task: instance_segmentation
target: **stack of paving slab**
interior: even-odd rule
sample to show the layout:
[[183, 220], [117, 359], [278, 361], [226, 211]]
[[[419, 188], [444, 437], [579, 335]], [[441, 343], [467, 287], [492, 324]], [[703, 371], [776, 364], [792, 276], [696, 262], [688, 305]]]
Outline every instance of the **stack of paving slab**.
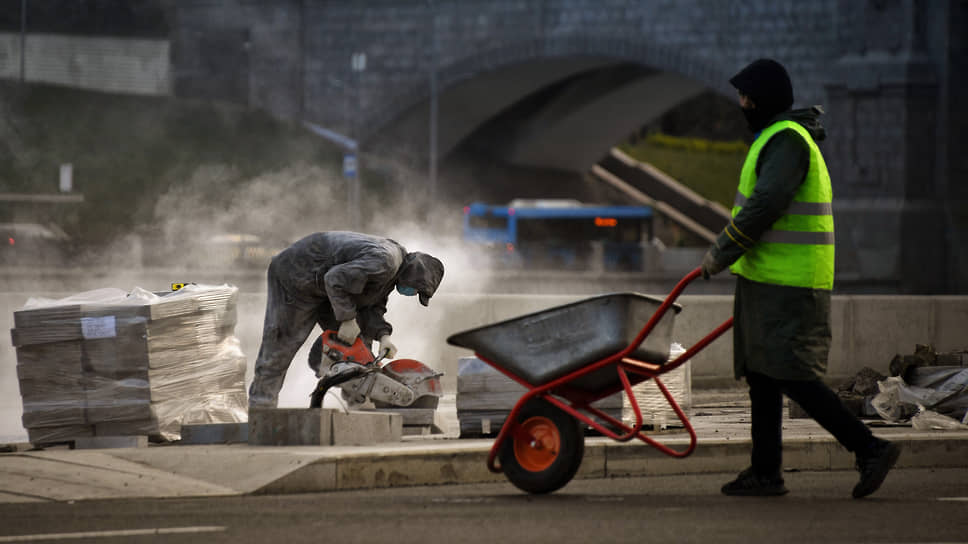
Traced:
[[[500, 429], [510, 411], [527, 390], [477, 357], [461, 357], [458, 362], [456, 407], [461, 436], [484, 436], [496, 434]], [[622, 412], [622, 394], [615, 394], [592, 404], [613, 418], [620, 419]]]
[[[682, 423], [669, 402], [662, 393], [654, 380], [650, 379], [631, 386], [643, 418], [643, 427], [649, 429], [664, 429], [668, 427], [681, 427]], [[692, 410], [691, 367], [691, 360], [658, 376], [661, 381], [675, 401], [687, 416], [691, 415]], [[636, 417], [627, 397], [623, 397], [622, 419], [625, 423], [631, 425], [636, 422]], [[677, 343], [673, 343], [670, 349], [669, 361], [673, 360], [685, 351], [682, 346]]]
[[58, 300], [31, 298], [21, 311], [16, 311], [11, 335], [17, 354], [17, 372], [23, 404], [23, 423], [31, 443], [42, 444], [69, 442], [97, 437], [146, 436], [155, 441], [178, 441], [182, 424], [232, 423], [247, 421], [247, 399], [244, 385], [245, 357], [234, 334], [238, 288], [229, 285], [211, 286], [189, 284], [180, 290], [157, 294], [137, 287], [131, 292], [111, 288], [89, 291]]

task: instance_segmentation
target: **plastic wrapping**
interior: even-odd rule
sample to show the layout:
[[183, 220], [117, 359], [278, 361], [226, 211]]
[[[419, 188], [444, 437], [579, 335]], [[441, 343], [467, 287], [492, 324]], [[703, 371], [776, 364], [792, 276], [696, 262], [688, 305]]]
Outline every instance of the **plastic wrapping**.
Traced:
[[880, 391], [870, 402], [873, 407], [882, 418], [891, 421], [907, 421], [921, 412], [931, 412], [943, 417], [952, 418], [955, 422], [968, 420], [968, 368], [954, 367], [926, 367], [920, 376], [915, 377], [917, 383], [922, 385], [909, 384], [899, 377], [890, 377], [878, 383]]
[[933, 411], [924, 409], [925, 407], [918, 405], [918, 413], [914, 415], [911, 419], [912, 428], [919, 430], [968, 430], [968, 426], [964, 422], [938, 413]]
[[[682, 426], [675, 412], [659, 389], [654, 380], [650, 379], [631, 386], [643, 417], [643, 422], [646, 426], [651, 425], [653, 429], [664, 429], [668, 426]], [[692, 408], [691, 387], [691, 361], [687, 361], [678, 367], [658, 376], [679, 406], [688, 416]], [[636, 417], [627, 397], [623, 396], [623, 421], [630, 425], [635, 423]], [[672, 361], [686, 351], [678, 342], [672, 342], [668, 361]]]
[[211, 286], [190, 284], [175, 292], [156, 294], [138, 287], [129, 293], [116, 289], [99, 289], [56, 300], [33, 298], [14, 316], [15, 328], [10, 332], [17, 351], [17, 372], [23, 404], [23, 422], [32, 443], [68, 441], [81, 436], [147, 435], [154, 440], [179, 440], [182, 423], [243, 423], [247, 417], [247, 402], [244, 384], [245, 358], [234, 332], [238, 288], [229, 285]]

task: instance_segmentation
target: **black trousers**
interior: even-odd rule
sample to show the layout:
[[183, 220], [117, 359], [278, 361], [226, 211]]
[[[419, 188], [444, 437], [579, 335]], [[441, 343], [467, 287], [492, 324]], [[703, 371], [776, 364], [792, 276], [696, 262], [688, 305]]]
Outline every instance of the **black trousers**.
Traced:
[[746, 373], [751, 403], [752, 466], [755, 473], [771, 477], [780, 473], [782, 466], [782, 398], [784, 394], [802, 407], [808, 415], [834, 436], [850, 452], [865, 452], [876, 440], [865, 424], [848, 411], [837, 395], [821, 381], [779, 380], [759, 373]]

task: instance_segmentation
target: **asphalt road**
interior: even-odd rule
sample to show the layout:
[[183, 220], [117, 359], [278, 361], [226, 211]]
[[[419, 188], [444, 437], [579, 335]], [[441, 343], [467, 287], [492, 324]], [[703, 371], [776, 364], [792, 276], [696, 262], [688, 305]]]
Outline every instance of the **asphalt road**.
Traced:
[[849, 471], [786, 473], [790, 495], [777, 498], [737, 498], [720, 495], [718, 487], [732, 475], [723, 474], [591, 480], [575, 480], [558, 493], [544, 496], [525, 495], [506, 483], [405, 488], [317, 494], [170, 500], [81, 501], [73, 503], [25, 503], [0, 505], [0, 543], [30, 541], [223, 543], [370, 542], [416, 543], [605, 542], [747, 543], [751, 542], [816, 543], [860, 542], [889, 543], [968, 542], [968, 474], [962, 469], [910, 469], [893, 471], [879, 492], [864, 500], [852, 500], [849, 495], [857, 474]]

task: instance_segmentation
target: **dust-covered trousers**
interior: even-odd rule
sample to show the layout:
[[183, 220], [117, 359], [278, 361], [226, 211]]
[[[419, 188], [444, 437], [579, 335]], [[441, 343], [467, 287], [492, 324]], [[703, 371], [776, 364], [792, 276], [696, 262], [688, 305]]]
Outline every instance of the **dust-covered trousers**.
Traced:
[[267, 277], [267, 299], [262, 341], [255, 364], [254, 377], [249, 389], [249, 408], [273, 408], [277, 406], [279, 394], [287, 371], [295, 355], [307, 339], [316, 324], [326, 331], [338, 329], [339, 323], [334, 316], [331, 306], [325, 297], [301, 295], [297, 296], [289, 292], [270, 267]]

